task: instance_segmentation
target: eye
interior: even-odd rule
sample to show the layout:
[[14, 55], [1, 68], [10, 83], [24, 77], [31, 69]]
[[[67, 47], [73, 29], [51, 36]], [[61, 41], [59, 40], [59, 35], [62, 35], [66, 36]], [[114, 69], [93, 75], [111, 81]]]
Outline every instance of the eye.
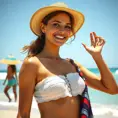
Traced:
[[53, 25], [52, 23], [53, 27], [59, 27], [59, 24], [57, 23], [53, 23]]
[[70, 26], [66, 26], [64, 27], [68, 30], [72, 30], [72, 27]]

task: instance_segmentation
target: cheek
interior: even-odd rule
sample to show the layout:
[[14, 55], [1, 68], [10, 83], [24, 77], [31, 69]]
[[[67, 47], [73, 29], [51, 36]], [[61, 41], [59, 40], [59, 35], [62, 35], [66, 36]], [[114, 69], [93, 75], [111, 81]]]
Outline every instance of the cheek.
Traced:
[[48, 40], [51, 40], [55, 32], [51, 30], [50, 30], [46, 32], [45, 35]]
[[68, 37], [71, 35], [72, 35], [72, 31], [68, 31], [67, 33]]
[[51, 36], [52, 35], [56, 32], [58, 31], [55, 29], [50, 29], [47, 31], [47, 35]]
[[48, 38], [53, 36], [54, 32], [50, 31], [47, 33], [47, 36]]
[[71, 35], [73, 33], [70, 31], [68, 31], [68, 35]]

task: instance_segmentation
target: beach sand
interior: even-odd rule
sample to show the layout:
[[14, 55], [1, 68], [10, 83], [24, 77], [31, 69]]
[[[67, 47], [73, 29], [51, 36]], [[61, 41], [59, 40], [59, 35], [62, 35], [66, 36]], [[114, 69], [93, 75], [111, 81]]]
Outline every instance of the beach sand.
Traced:
[[[12, 104], [15, 106], [8, 105], [7, 103], [7, 106], [3, 105], [0, 104], [0, 118], [16, 118], [18, 109], [17, 105]], [[95, 115], [96, 111], [94, 109], [93, 112], [95, 114], [94, 117], [95, 118], [118, 118], [117, 116], [114, 116], [114, 114], [112, 112], [108, 111], [105, 113], [104, 113], [101, 109], [101, 113], [103, 112], [104, 114], [99, 115], [101, 114], [96, 114]], [[39, 110], [37, 108], [33, 108], [33, 107], [32, 105], [30, 116], [30, 118], [41, 118]]]
[[[15, 110], [0, 110], [0, 118], [16, 118], [17, 115], [17, 111]], [[37, 113], [31, 112], [31, 117], [29, 118], [41, 118], [39, 113], [38, 115]]]
[[[18, 110], [18, 102], [15, 102], [13, 101], [9, 103], [7, 99], [4, 95], [5, 94], [0, 94], [0, 118], [16, 118]], [[115, 111], [112, 111], [112, 108], [110, 107], [109, 106], [104, 108], [103, 106], [99, 105], [92, 104], [93, 112], [94, 114], [94, 118], [118, 118], [118, 108], [115, 109]], [[40, 113], [37, 107], [37, 104], [34, 98], [33, 101], [31, 109], [30, 118], [41, 118], [40, 115]], [[13, 95], [12, 96], [13, 98]]]
[[[13, 101], [11, 106], [9, 102], [7, 105], [8, 106], [0, 104], [0, 118], [17, 118], [16, 115], [17, 117], [18, 109], [18, 104], [17, 103], [13, 103]], [[32, 108], [31, 109], [30, 118], [41, 118], [40, 115], [40, 113], [38, 109]], [[5, 101], [4, 104], [6, 103]]]
[[[16, 118], [17, 115], [17, 111], [15, 110], [0, 110], [0, 118]], [[118, 117], [112, 116], [112, 114], [110, 115], [111, 114], [107, 115], [109, 114], [105, 115], [102, 115], [94, 116], [94, 118], [118, 118]], [[29, 118], [41, 118], [39, 113], [31, 112], [31, 117]]]
[[[8, 100], [3, 93], [1, 94], [0, 95], [0, 118], [16, 118], [18, 111], [18, 101], [20, 100], [17, 100], [17, 102], [12, 101], [14, 100], [13, 97], [14, 99], [13, 94], [11, 94], [12, 102], [8, 102]], [[37, 107], [37, 104], [35, 100], [34, 99], [33, 97], [33, 103], [32, 104], [31, 111], [30, 116], [31, 114], [30, 118], [41, 118], [40, 115], [40, 113]]]

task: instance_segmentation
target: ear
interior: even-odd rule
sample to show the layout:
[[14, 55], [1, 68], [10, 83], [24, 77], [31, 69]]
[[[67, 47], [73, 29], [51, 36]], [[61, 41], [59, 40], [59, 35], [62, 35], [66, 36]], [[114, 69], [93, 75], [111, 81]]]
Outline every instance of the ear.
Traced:
[[46, 30], [46, 27], [42, 22], [41, 24], [40, 28], [41, 26], [41, 30], [44, 34]]

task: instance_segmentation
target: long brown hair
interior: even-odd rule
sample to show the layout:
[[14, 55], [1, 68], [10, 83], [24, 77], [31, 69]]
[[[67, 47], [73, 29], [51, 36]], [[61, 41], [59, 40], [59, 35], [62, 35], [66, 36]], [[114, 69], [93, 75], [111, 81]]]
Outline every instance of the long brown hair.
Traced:
[[17, 80], [17, 72], [16, 65], [10, 65], [7, 67], [11, 67], [13, 75], [14, 73], [15, 76]]
[[[38, 35], [38, 38], [36, 40], [32, 41], [30, 45], [29, 46], [25, 46], [22, 48], [22, 52], [28, 52], [28, 55], [26, 56], [30, 57], [34, 56], [41, 52], [43, 50], [45, 43], [45, 35], [42, 31], [39, 37]], [[53, 12], [44, 17], [44, 19], [42, 21], [43, 24], [47, 25], [49, 20], [53, 17], [61, 13], [65, 13], [69, 16], [72, 26], [72, 33], [73, 31], [73, 26], [74, 20], [72, 15], [67, 12], [63, 11], [57, 11]], [[74, 34], [74, 38], [75, 40], [75, 36]]]

